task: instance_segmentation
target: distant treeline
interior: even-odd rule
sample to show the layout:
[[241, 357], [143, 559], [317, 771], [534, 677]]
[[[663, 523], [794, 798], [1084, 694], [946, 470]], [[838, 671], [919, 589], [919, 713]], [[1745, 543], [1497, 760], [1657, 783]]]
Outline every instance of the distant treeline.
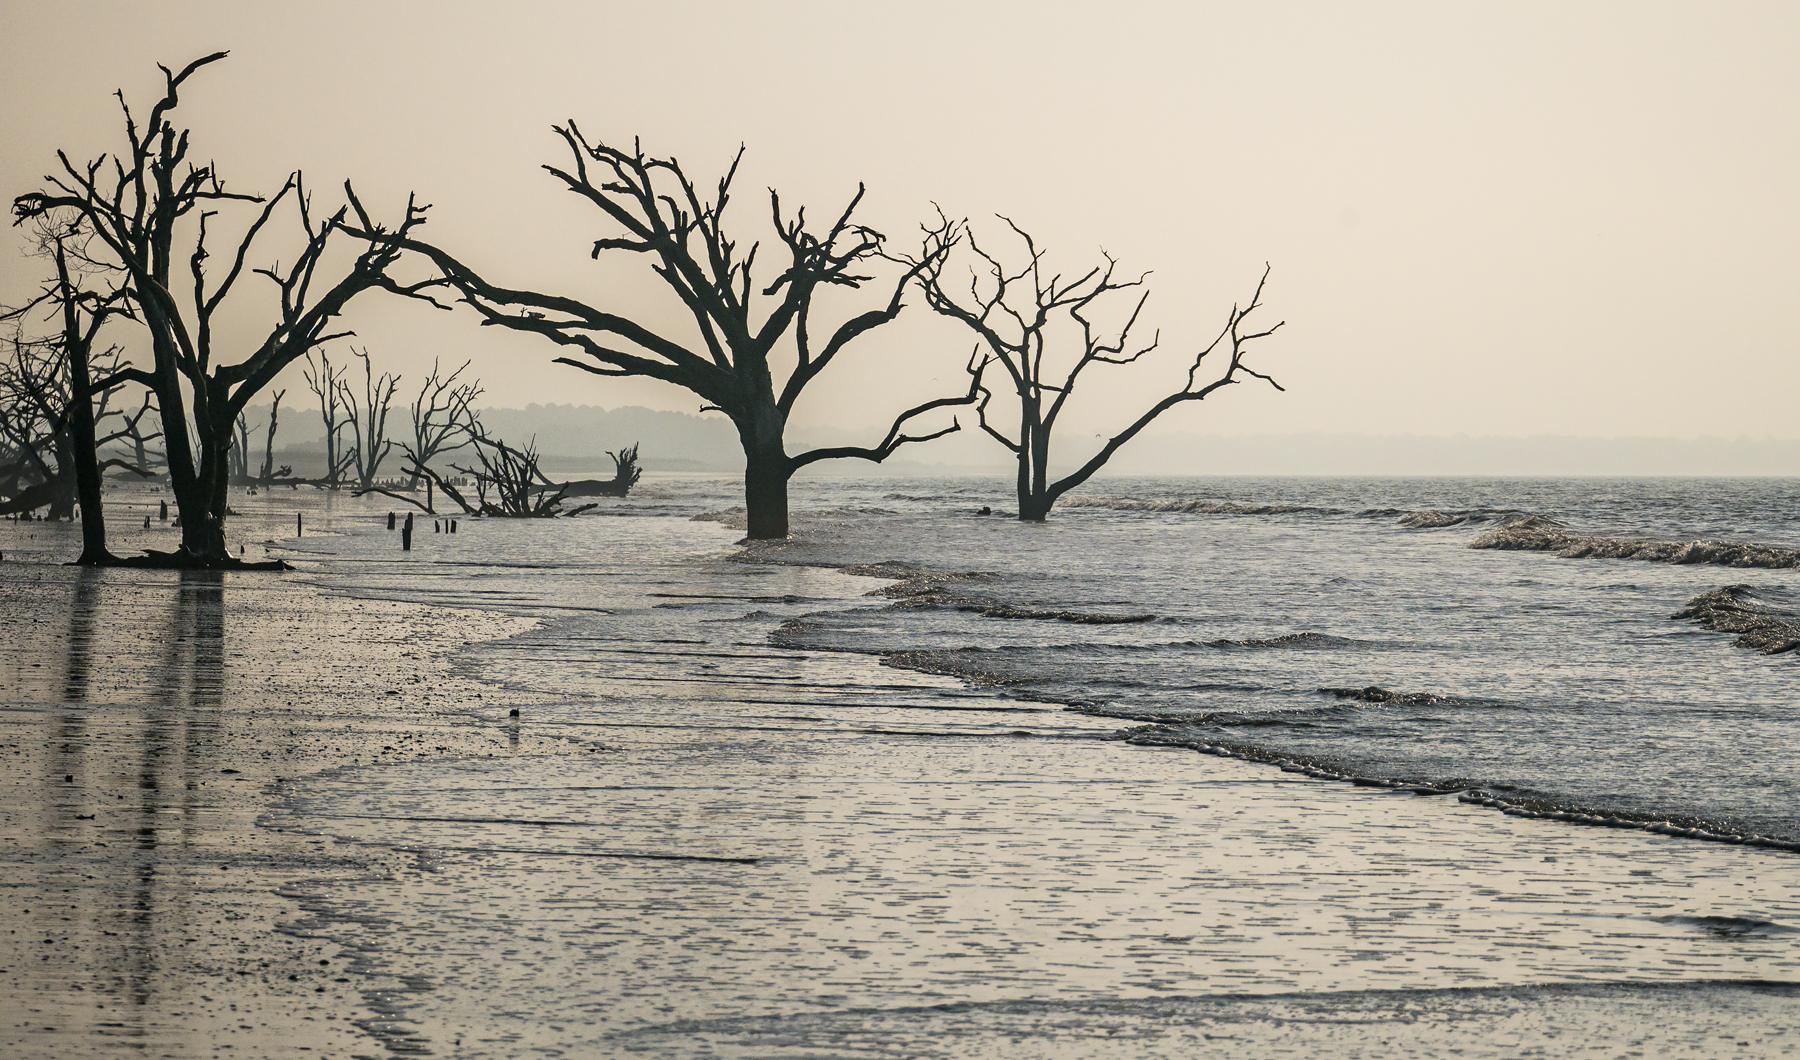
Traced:
[[[1318, 434], [1212, 436], [1189, 432], [1148, 432], [1141, 447], [1120, 453], [1108, 469], [1109, 475], [1578, 476], [1777, 476], [1800, 475], [1800, 439], [1714, 438], [1588, 438], [1550, 434], [1528, 437]], [[620, 438], [641, 439], [645, 468], [654, 471], [741, 472], [744, 458], [733, 425], [722, 417], [643, 408], [532, 404], [524, 408], [484, 408], [481, 418], [505, 438], [535, 438], [547, 469], [610, 468], [605, 445]], [[912, 460], [896, 459], [887, 464], [887, 473], [1010, 473], [1009, 464], [976, 434], [944, 439]], [[317, 410], [283, 406], [279, 420], [288, 446], [276, 452], [300, 474], [322, 455], [323, 428]], [[850, 431], [797, 427], [793, 435], [812, 445], [836, 444]], [[250, 408], [251, 421], [266, 420], [267, 406]], [[851, 465], [843, 473], [869, 474], [872, 468]]]
[[[627, 407], [612, 409], [590, 406], [532, 404], [522, 409], [490, 408], [480, 410], [481, 421], [496, 435], [523, 443], [534, 438], [546, 469], [578, 465], [611, 468], [608, 449], [617, 447], [621, 438], [638, 442], [645, 454], [641, 465], [650, 470], [742, 470], [743, 456], [735, 429], [724, 417]], [[276, 453], [281, 462], [292, 464], [298, 474], [323, 459], [325, 430], [318, 407], [305, 408], [284, 403], [280, 411], [280, 439]], [[251, 422], [267, 422], [268, 405], [248, 407], [246, 411]]]

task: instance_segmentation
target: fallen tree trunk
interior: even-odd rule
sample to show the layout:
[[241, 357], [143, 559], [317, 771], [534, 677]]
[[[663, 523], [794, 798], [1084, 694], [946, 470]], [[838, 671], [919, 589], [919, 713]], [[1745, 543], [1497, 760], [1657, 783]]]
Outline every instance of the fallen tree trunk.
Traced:
[[147, 550], [140, 556], [110, 556], [90, 566], [148, 569], [246, 571], [291, 571], [295, 568], [283, 560], [248, 561], [233, 557], [214, 558], [198, 556], [185, 551], [167, 552]]

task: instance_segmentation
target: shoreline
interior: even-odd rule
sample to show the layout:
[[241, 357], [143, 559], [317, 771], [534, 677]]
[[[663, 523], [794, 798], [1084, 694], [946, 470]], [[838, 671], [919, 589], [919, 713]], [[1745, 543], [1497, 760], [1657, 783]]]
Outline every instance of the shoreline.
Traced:
[[[668, 586], [656, 605], [690, 640], [632, 640], [604, 667], [609, 699], [526, 691], [504, 673], [475, 672], [509, 656], [528, 674], [604, 649], [563, 643], [565, 630], [504, 614], [358, 596], [305, 572], [268, 583], [223, 579], [219, 632], [263, 625], [272, 636], [219, 640], [219, 658], [118, 645], [152, 628], [209, 636], [207, 591], [166, 574], [104, 575], [90, 659], [112, 659], [118, 674], [87, 677], [89, 701], [141, 670], [138, 705], [67, 708], [68, 671], [44, 680], [12, 667], [7, 702], [30, 684], [39, 706], [7, 709], [9, 758], [3, 885], [33, 909], [67, 883], [81, 906], [61, 942], [3, 939], [9, 1042], [43, 1056], [77, 1055], [124, 1035], [174, 1055], [350, 1056], [393, 1047], [504, 1057], [535, 1046], [691, 1056], [698, 1046], [757, 1057], [909, 1042], [917, 1055], [977, 1055], [1020, 1042], [1016, 1055], [1087, 1055], [1108, 1041], [1210, 1056], [1201, 1029], [1289, 1028], [1267, 1046], [1344, 1044], [1334, 1012], [1363, 1011], [1386, 1038], [1433, 1004], [1448, 1026], [1548, 1034], [1571, 1019], [1630, 1028], [1663, 1004], [1662, 1042], [1733, 1030], [1707, 1012], [1765, 1021], [1792, 1007], [1800, 966], [1792, 857], [1626, 832], [1583, 832], [1387, 791], [1311, 782], [1265, 765], [1126, 745], [1106, 720], [980, 694], [916, 702], [962, 682], [883, 667], [872, 657], [760, 647], [739, 618], [758, 594], [852, 607], [868, 583], [830, 569], [746, 573], [752, 591], [695, 601]], [[455, 808], [451, 779], [472, 791], [506, 791], [537, 820], [593, 822], [570, 834], [477, 821]], [[44, 657], [79, 620], [75, 571], [34, 606]], [[639, 850], [757, 857], [754, 865], [595, 861], [589, 852], [629, 841]], [[406, 630], [409, 636], [354, 640], [350, 657], [331, 654], [344, 629]], [[822, 887], [809, 882], [846, 858], [869, 869]], [[471, 965], [419, 944], [448, 930]], [[546, 963], [499, 959], [537, 936]], [[171, 662], [183, 681], [160, 691], [147, 678]], [[1796, 1045], [1769, 1030], [1756, 1043], [1790, 1052]], [[639, 954], [639, 965], [614, 965], [615, 943]], [[1501, 1005], [1514, 992], [1550, 1001]]]
[[[1359, 786], [1391, 789], [1421, 796], [1456, 796], [1457, 802], [1489, 808], [1522, 819], [1557, 821], [1575, 826], [1644, 831], [1651, 834], [1788, 852], [1800, 852], [1800, 840], [1750, 831], [1732, 821], [1690, 813], [1599, 808], [1569, 798], [1540, 794], [1510, 794], [1467, 782], [1451, 785], [1361, 771], [1326, 752], [1296, 752], [1269, 745], [1193, 735], [1180, 719], [1077, 699], [1027, 692], [1021, 698], [1059, 705], [1067, 711], [1136, 726], [1120, 729], [1119, 739], [1147, 746], [1179, 746], [1202, 754], [1276, 767], [1283, 772]], [[796, 557], [785, 554], [808, 549], [799, 539], [780, 542], [739, 542], [738, 562], [804, 566], [890, 580], [866, 595], [899, 598], [935, 595], [957, 604], [956, 591], [945, 586], [974, 576], [887, 562]], [[957, 678], [970, 687], [1011, 683], [966, 664], [944, 667], [941, 650], [871, 650], [818, 644], [804, 636], [790, 637], [785, 626], [772, 636], [778, 643], [813, 650], [871, 654], [896, 668]], [[962, 598], [959, 608], [1002, 617], [1125, 624], [1155, 619], [1154, 615], [1100, 616], [1082, 613], [1029, 611]], [[703, 517], [741, 530], [742, 519], [708, 512]], [[1343, 697], [1344, 689], [1318, 689]], [[1385, 689], [1368, 689], [1391, 696]]]

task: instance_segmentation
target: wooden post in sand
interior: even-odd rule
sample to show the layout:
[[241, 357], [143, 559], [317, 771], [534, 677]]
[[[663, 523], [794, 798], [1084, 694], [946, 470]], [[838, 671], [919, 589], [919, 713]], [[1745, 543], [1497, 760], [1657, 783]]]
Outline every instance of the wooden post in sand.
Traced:
[[412, 538], [414, 523], [414, 517], [410, 512], [407, 516], [401, 531], [402, 535], [403, 550], [410, 551], [412, 547]]
[[296, 536], [303, 536], [303, 513], [296, 512]]
[[387, 528], [390, 532], [396, 528], [396, 517], [395, 513], [390, 511], [387, 517]]
[[168, 521], [168, 508], [166, 499], [160, 502], [159, 517], [159, 521], [165, 522]]

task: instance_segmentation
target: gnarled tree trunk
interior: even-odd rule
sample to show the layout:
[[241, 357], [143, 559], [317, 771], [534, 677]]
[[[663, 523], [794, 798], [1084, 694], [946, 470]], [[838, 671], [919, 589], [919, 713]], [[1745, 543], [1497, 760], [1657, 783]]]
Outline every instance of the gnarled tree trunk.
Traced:
[[779, 414], [775, 413], [773, 425], [767, 417], [754, 417], [739, 426], [745, 457], [745, 499], [747, 518], [747, 536], [753, 540], [783, 538], [789, 530], [788, 485], [793, 469], [783, 446]]

